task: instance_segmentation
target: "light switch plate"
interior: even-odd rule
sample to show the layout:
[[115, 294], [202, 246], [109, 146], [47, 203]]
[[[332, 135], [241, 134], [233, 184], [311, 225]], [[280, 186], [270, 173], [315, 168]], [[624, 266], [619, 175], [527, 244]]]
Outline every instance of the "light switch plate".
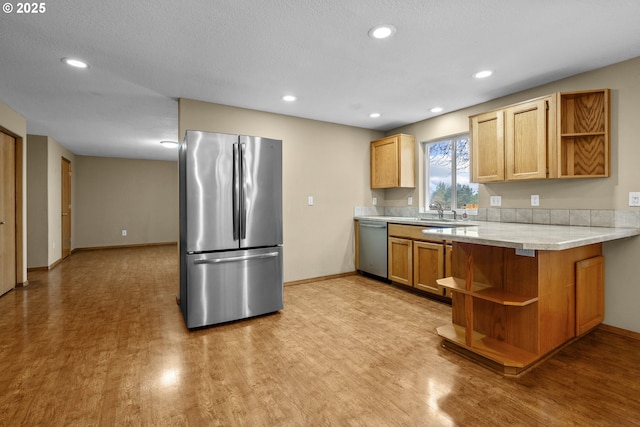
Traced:
[[490, 206], [501, 206], [501, 196], [491, 196], [490, 199]]
[[314, 200], [313, 196], [308, 196], [308, 206], [313, 206], [314, 202]]
[[640, 206], [640, 192], [629, 192], [629, 206]]
[[377, 197], [373, 197], [372, 202], [372, 203], [374, 206], [377, 205]]
[[539, 195], [531, 195], [531, 206], [539, 206]]

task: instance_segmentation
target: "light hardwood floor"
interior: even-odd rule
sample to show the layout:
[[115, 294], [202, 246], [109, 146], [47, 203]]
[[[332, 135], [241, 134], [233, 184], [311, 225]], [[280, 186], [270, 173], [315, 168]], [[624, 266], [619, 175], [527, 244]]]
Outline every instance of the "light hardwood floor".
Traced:
[[30, 286], [10, 292], [0, 298], [0, 425], [158, 426], [169, 425], [217, 426], [483, 426], [640, 425], [640, 342], [601, 330], [593, 331], [520, 379], [508, 379], [443, 348], [434, 328], [449, 322], [451, 307], [367, 278], [354, 276], [285, 287], [285, 309], [276, 314], [191, 332], [186, 330], [174, 297], [178, 290], [175, 246], [77, 252], [53, 270], [29, 273]]

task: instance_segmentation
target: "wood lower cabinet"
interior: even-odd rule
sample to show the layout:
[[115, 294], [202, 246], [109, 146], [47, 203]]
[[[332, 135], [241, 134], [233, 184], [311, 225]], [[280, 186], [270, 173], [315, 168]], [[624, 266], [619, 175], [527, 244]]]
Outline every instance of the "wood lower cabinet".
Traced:
[[446, 346], [478, 359], [508, 375], [517, 375], [559, 347], [600, 323], [604, 314], [604, 261], [601, 243], [559, 251], [536, 251], [534, 256], [517, 255], [515, 249], [454, 242], [453, 247], [451, 276], [438, 280], [439, 284], [450, 289], [452, 293], [452, 324], [437, 328], [438, 334], [444, 338]]
[[587, 332], [604, 320], [604, 256], [598, 256], [581, 261], [576, 264], [576, 335], [581, 335]]
[[413, 265], [412, 240], [394, 237], [389, 237], [388, 242], [388, 258], [389, 262], [388, 267], [388, 278], [393, 282], [409, 286], [413, 286]]
[[440, 295], [442, 295], [442, 288], [438, 285], [437, 280], [444, 277], [444, 246], [442, 242], [437, 243], [417, 241], [413, 241], [413, 286], [418, 289]]
[[444, 276], [445, 266], [445, 242], [425, 239], [422, 231], [425, 227], [395, 224], [389, 224], [388, 229], [389, 236], [388, 241], [388, 277], [392, 282], [412, 287], [441, 296], [445, 296], [445, 289], [436, 282]]

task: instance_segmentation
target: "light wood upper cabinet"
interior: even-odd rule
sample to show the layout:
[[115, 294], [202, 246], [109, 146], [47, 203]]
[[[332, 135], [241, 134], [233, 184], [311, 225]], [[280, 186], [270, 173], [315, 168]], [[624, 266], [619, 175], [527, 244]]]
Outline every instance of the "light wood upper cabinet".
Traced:
[[506, 180], [543, 179], [547, 177], [547, 158], [548, 146], [553, 147], [554, 132], [550, 131], [554, 126], [548, 122], [555, 120], [555, 116], [548, 113], [553, 104], [553, 97], [550, 96], [518, 104], [505, 109], [505, 158]]
[[470, 117], [470, 130], [472, 151], [472, 181], [481, 183], [486, 182], [513, 181], [552, 178], [609, 177], [609, 89], [599, 90], [552, 94]]
[[370, 158], [371, 188], [396, 188], [400, 187], [415, 188], [415, 138], [411, 135], [399, 134], [371, 142], [370, 151], [371, 149]]
[[558, 124], [557, 169], [559, 178], [602, 177], [610, 177], [610, 108], [610, 92], [608, 88], [599, 90], [562, 93], [558, 93]]
[[472, 147], [472, 181], [481, 183], [486, 182], [501, 181], [505, 179], [504, 168], [504, 112], [499, 110], [470, 117], [470, 123]]

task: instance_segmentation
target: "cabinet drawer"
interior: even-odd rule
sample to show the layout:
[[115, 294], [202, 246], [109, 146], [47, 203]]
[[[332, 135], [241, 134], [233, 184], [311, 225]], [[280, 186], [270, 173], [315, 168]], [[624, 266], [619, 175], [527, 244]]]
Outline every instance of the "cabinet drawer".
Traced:
[[395, 237], [408, 238], [414, 240], [430, 241], [433, 242], [442, 243], [444, 240], [440, 240], [426, 237], [421, 231], [429, 227], [427, 227], [397, 224], [388, 224], [388, 235]]

